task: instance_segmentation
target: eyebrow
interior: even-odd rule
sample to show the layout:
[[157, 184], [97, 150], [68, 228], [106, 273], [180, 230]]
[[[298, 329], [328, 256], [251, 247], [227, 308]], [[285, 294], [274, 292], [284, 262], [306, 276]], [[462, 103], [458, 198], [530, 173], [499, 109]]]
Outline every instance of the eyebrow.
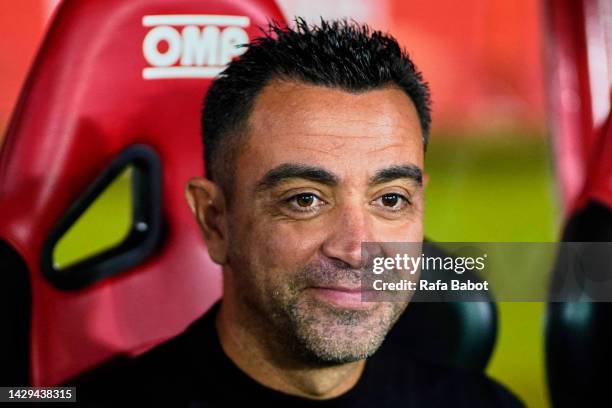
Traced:
[[404, 165], [391, 166], [380, 170], [370, 179], [369, 184], [372, 185], [380, 184], [398, 179], [410, 179], [417, 183], [420, 186], [422, 186], [423, 172], [419, 167], [413, 164], [408, 164]]
[[334, 186], [338, 184], [338, 178], [331, 172], [323, 168], [319, 167], [293, 163], [284, 163], [268, 171], [257, 184], [256, 191], [262, 191], [273, 188], [289, 179], [298, 178], [309, 180], [331, 186]]
[[[273, 188], [290, 179], [299, 178], [308, 180], [331, 186], [336, 186], [339, 182], [338, 177], [326, 169], [319, 167], [301, 164], [291, 163], [284, 163], [268, 171], [256, 185], [256, 191], [260, 192]], [[399, 179], [409, 179], [415, 181], [420, 187], [422, 184], [422, 171], [418, 166], [411, 164], [391, 166], [380, 170], [368, 181], [370, 185], [380, 184]]]

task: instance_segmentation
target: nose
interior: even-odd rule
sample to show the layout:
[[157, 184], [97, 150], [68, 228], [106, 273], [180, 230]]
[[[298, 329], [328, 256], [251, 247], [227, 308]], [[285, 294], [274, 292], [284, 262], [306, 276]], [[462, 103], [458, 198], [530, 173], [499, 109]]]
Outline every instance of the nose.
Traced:
[[364, 262], [362, 259], [362, 243], [367, 241], [371, 238], [369, 220], [365, 208], [355, 202], [354, 204], [347, 204], [338, 209], [338, 214], [333, 223], [329, 224], [330, 232], [323, 244], [321, 250], [325, 256], [332, 259], [341, 261], [353, 268], [357, 269], [362, 267]]

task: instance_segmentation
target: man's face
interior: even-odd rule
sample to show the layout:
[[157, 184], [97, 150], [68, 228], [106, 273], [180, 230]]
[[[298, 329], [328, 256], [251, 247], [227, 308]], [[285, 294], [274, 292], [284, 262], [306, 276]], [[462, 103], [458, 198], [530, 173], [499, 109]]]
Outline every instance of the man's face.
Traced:
[[257, 96], [250, 118], [246, 144], [237, 156], [232, 200], [227, 215], [228, 230], [226, 275], [236, 296], [223, 300], [236, 302], [269, 329], [269, 334], [307, 361], [317, 363], [342, 363], [365, 358], [376, 350], [407, 303], [376, 302], [361, 303], [360, 284], [364, 266], [361, 255], [361, 242], [422, 242], [423, 195], [422, 186], [417, 175], [423, 167], [424, 153], [420, 123], [413, 103], [401, 90], [392, 87], [353, 94], [340, 90], [292, 82], [274, 81]]

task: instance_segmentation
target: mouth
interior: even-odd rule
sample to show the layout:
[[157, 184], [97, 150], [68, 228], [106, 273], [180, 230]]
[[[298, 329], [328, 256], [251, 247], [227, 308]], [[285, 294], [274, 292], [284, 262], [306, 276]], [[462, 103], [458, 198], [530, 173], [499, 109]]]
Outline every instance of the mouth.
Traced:
[[318, 299], [331, 304], [337, 307], [347, 309], [358, 309], [363, 310], [372, 308], [377, 304], [374, 302], [370, 302], [362, 301], [362, 290], [361, 286], [339, 286], [317, 286], [308, 288], [307, 291], [313, 296]]

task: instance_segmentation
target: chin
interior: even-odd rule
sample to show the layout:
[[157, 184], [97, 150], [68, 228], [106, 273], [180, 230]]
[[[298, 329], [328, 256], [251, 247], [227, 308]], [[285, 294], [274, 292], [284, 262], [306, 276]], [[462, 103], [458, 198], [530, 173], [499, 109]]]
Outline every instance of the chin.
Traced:
[[342, 364], [365, 359], [374, 354], [395, 322], [405, 306], [397, 304], [379, 302], [366, 309], [356, 309], [341, 307], [329, 302], [315, 298], [307, 298], [292, 309], [291, 318], [294, 335], [297, 341], [298, 350], [309, 362], [324, 364]]

